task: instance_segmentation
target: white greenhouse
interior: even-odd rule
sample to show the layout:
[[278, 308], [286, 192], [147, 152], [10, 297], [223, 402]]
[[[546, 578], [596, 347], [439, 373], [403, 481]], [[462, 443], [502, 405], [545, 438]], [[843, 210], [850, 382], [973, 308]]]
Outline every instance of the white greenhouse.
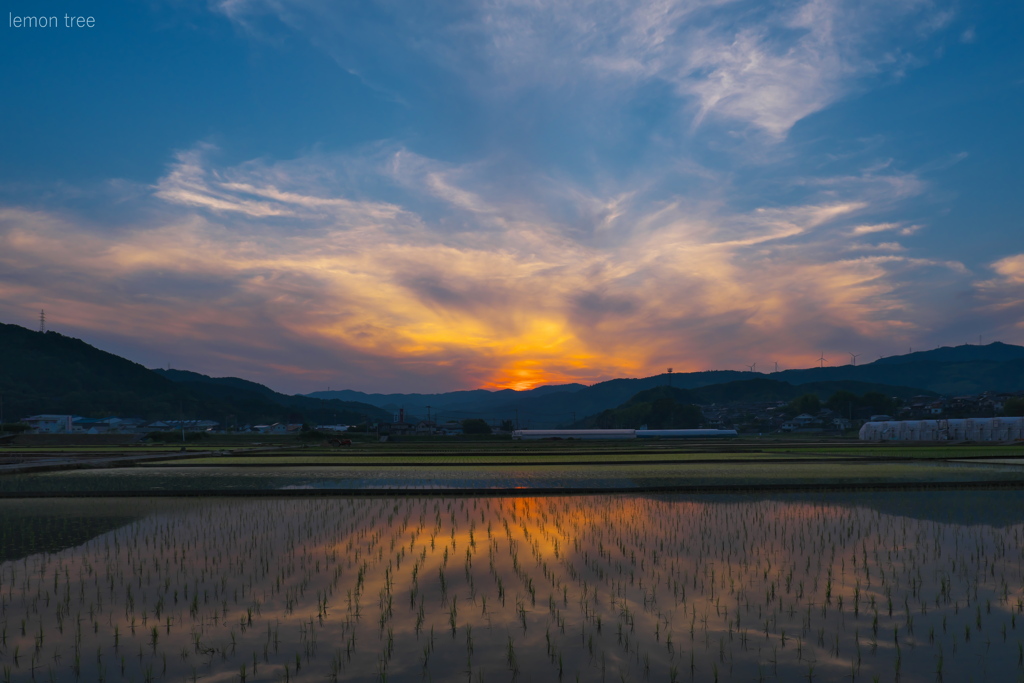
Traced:
[[890, 421], [866, 422], [859, 431], [859, 439], [867, 441], [969, 441], [1002, 442], [1024, 440], [1024, 417], [998, 417], [986, 418]]

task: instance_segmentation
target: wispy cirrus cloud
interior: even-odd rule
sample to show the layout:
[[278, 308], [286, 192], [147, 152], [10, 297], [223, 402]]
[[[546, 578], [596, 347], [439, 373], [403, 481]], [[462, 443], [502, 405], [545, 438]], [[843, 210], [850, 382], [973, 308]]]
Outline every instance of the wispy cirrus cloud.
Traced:
[[395, 61], [407, 65], [412, 54], [453, 76], [475, 98], [503, 103], [541, 87], [588, 107], [598, 100], [606, 107], [621, 107], [638, 88], [660, 83], [671, 91], [684, 128], [697, 128], [711, 119], [748, 127], [773, 139], [783, 138], [796, 122], [859, 90], [861, 79], [886, 75], [892, 79], [924, 61], [926, 39], [947, 26], [953, 16], [948, 6], [931, 0], [898, 0], [886, 3], [839, 0], [758, 3], [723, 0], [581, 0], [541, 4], [530, 0], [433, 3], [429, 14], [386, 3], [371, 12], [349, 13], [324, 0], [225, 0], [212, 6], [261, 39], [281, 25], [304, 36], [336, 59], [344, 67], [372, 78], [375, 70], [384, 78], [388, 63], [364, 64], [358, 46], [367, 41], [381, 42], [403, 57]]
[[918, 225], [910, 225], [900, 222], [882, 223], [855, 226], [851, 231], [851, 235], [859, 236], [892, 231], [904, 236], [908, 236], [913, 234], [919, 230], [922, 226]]
[[1005, 282], [1015, 284], [1024, 284], [1024, 254], [1016, 254], [999, 259], [990, 266]]

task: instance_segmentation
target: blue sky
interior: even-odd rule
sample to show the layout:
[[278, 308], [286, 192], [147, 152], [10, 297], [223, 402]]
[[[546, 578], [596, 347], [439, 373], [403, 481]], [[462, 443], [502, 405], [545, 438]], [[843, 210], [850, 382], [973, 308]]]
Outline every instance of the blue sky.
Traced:
[[[1024, 86], [1021, 3], [652, 1], [323, 2], [316, 0], [226, 0], [219, 2], [80, 3], [76, 11], [96, 17], [93, 29], [3, 27], [0, 159], [0, 320], [31, 326], [43, 307], [53, 328], [141, 362], [255, 379], [288, 392], [332, 387], [401, 392], [532, 385], [711, 368], [807, 367], [823, 352], [833, 364], [948, 344], [997, 340], [1024, 344], [1024, 245], [1021, 241]], [[58, 2], [11, 2], [13, 15], [64, 14]]]

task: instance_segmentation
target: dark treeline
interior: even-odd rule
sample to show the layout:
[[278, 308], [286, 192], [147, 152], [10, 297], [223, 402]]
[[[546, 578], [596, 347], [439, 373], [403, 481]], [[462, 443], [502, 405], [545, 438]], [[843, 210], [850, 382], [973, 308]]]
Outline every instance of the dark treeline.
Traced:
[[53, 332], [40, 333], [14, 325], [0, 324], [0, 394], [3, 398], [4, 422], [11, 422], [30, 415], [43, 413], [80, 415], [87, 417], [115, 416], [148, 419], [209, 419], [224, 423], [291, 422], [331, 422], [354, 423], [367, 419], [390, 419], [388, 412], [367, 404], [280, 394], [255, 383], [221, 384], [191, 372], [188, 381], [176, 382], [141, 365], [95, 348], [80, 340]]

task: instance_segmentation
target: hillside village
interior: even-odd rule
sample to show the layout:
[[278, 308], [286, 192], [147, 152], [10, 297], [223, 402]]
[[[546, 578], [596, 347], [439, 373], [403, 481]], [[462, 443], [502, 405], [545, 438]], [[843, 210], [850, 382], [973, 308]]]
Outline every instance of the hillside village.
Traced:
[[841, 432], [858, 429], [867, 421], [891, 420], [944, 419], [993, 417], [1007, 415], [1006, 406], [1008, 401], [1013, 411], [1014, 401], [1024, 402], [1024, 392], [1005, 393], [985, 392], [981, 394], [949, 397], [919, 396], [903, 401], [897, 399], [892, 402], [893, 409], [888, 412], [874, 412], [849, 405], [845, 410], [837, 404], [842, 401], [828, 401], [833, 407], [822, 407], [818, 410], [793, 414], [792, 404], [778, 401], [703, 407], [705, 426], [736, 429], [742, 433]]
[[[863, 405], [863, 397], [855, 397], [844, 407], [842, 395], [834, 395], [823, 404], [810, 394], [790, 402], [782, 401], [741, 402], [729, 404], [700, 406], [703, 419], [699, 427], [736, 430], [740, 433], [842, 433], [859, 429], [866, 421], [974, 418], [1020, 415], [1024, 406], [1024, 392], [986, 392], [976, 395], [941, 397], [922, 395], [906, 400], [887, 398], [887, 406]], [[259, 434], [278, 436], [298, 435], [313, 430], [327, 434], [337, 434], [349, 431], [368, 431], [377, 435], [400, 436], [460, 436], [467, 432], [500, 434], [509, 433], [516, 428], [512, 419], [485, 421], [472, 418], [437, 421], [408, 416], [401, 410], [392, 421], [367, 421], [360, 425], [288, 423], [226, 425], [212, 419], [185, 419], [149, 420], [127, 417], [94, 418], [70, 415], [40, 414], [20, 418], [18, 431], [36, 434], [104, 434], [143, 435], [172, 433]], [[888, 413], [874, 412], [876, 407], [890, 408]]]

